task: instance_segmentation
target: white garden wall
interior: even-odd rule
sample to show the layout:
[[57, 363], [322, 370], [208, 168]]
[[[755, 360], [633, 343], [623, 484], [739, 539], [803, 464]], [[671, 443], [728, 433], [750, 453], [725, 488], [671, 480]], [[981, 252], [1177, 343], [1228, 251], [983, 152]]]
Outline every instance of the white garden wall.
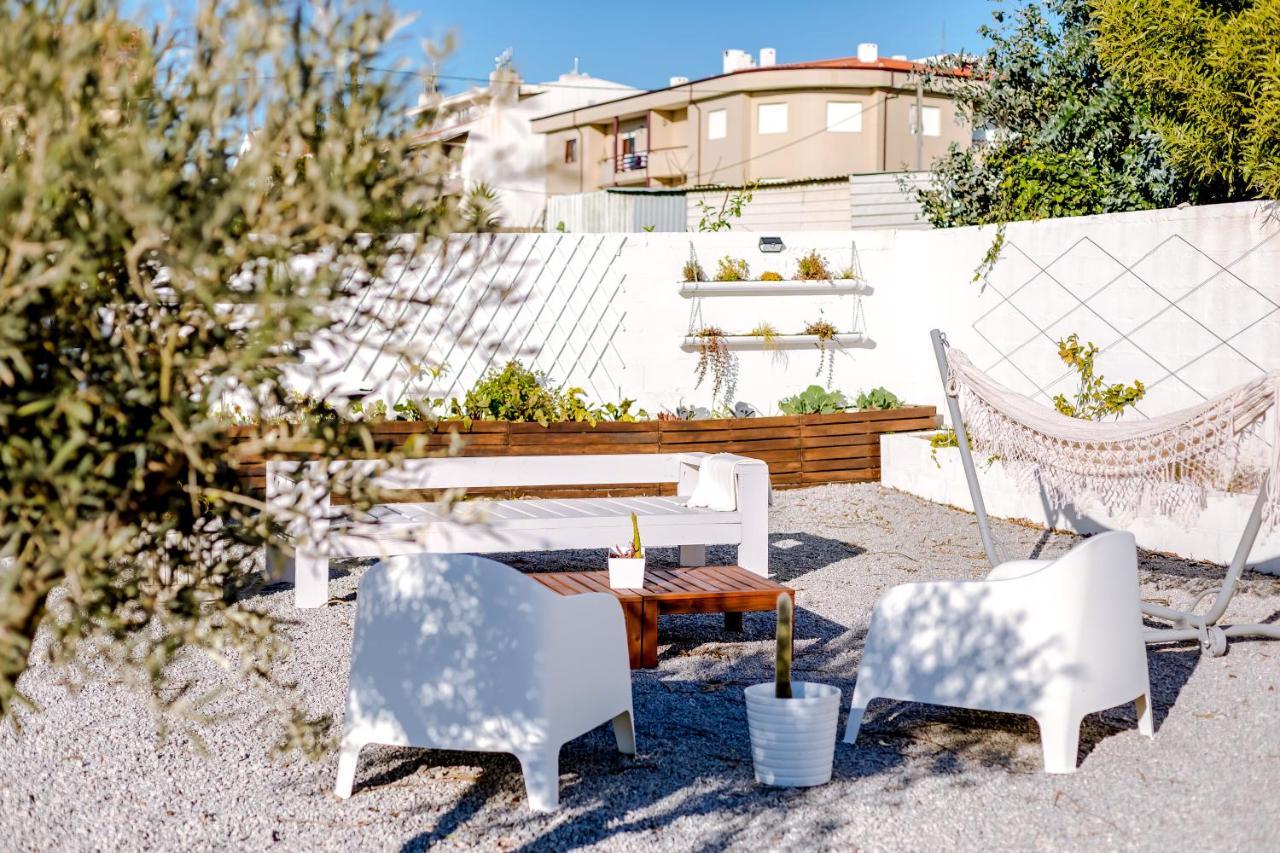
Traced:
[[[1016, 389], [1047, 399], [1071, 383], [1056, 356], [1055, 340], [1073, 332], [1104, 347], [1100, 367], [1110, 380], [1142, 378], [1149, 390], [1136, 418], [1193, 403], [1280, 364], [1280, 228], [1264, 203], [1244, 203], [1009, 225], [1004, 251], [985, 288], [971, 279], [993, 238], [995, 228], [789, 232], [779, 234], [787, 248], [781, 255], [764, 255], [756, 248], [761, 234], [732, 231], [710, 234], [536, 234], [452, 237], [446, 257], [424, 250], [421, 264], [387, 285], [388, 291], [431, 301], [427, 307], [398, 304], [383, 313], [399, 317], [402, 331], [395, 343], [413, 351], [407, 359], [354, 316], [344, 340], [312, 360], [322, 389], [369, 390], [377, 397], [460, 395], [486, 367], [516, 355], [600, 400], [631, 396], [651, 410], [684, 402], [710, 405], [709, 387], [694, 387], [695, 356], [679, 348], [690, 325], [714, 324], [729, 332], [746, 332], [763, 320], [789, 332], [822, 315], [847, 332], [862, 323], [849, 296], [738, 296], [694, 301], [680, 296], [680, 267], [693, 253], [710, 275], [725, 254], [747, 259], [754, 275], [770, 268], [790, 277], [798, 255], [816, 247], [837, 268], [848, 265], [854, 244], [870, 293], [860, 298], [869, 345], [837, 354], [833, 384], [850, 392], [882, 384], [914, 403], [943, 403], [927, 333], [938, 326], [977, 363]], [[778, 399], [817, 380], [818, 352], [740, 352], [737, 397], [770, 412]], [[415, 374], [410, 365], [445, 365], [441, 379]], [[364, 307], [390, 301], [376, 288], [364, 297]]]
[[[1091, 534], [1119, 528], [1132, 532], [1141, 548], [1225, 564], [1231, 560], [1255, 501], [1255, 494], [1210, 493], [1204, 510], [1191, 525], [1161, 517], [1129, 519], [1121, 522], [1111, 516], [1103, 506], [1090, 502], [1054, 502], [1038, 489], [1028, 488], [1006, 473], [999, 461], [977, 460], [978, 478], [987, 512], [994, 517], [1021, 520], [1043, 527]], [[958, 448], [942, 448], [932, 453], [926, 432], [881, 436], [881, 482], [885, 485], [932, 501], [972, 511], [973, 507]], [[1251, 564], [1256, 570], [1280, 575], [1280, 529], [1259, 538], [1253, 549]]]

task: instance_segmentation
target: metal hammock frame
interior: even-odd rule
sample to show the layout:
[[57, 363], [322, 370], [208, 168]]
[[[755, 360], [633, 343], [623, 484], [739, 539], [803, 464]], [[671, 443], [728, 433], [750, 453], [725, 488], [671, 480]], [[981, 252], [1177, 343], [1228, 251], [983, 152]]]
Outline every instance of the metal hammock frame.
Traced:
[[[1148, 644], [1194, 641], [1199, 642], [1202, 653], [1217, 657], [1226, 653], [1228, 639], [1245, 637], [1280, 639], [1280, 624], [1220, 624], [1234, 595], [1261, 527], [1263, 509], [1270, 486], [1267, 476], [1262, 476], [1257, 497], [1221, 586], [1201, 593], [1187, 611], [1145, 601], [1140, 604], [1143, 616], [1170, 623], [1166, 626], [1146, 628], [1143, 635]], [[947, 395], [946, 400], [979, 529], [979, 534], [988, 560], [993, 568], [1007, 561], [992, 531], [979, 484], [975, 465], [957, 397]], [[944, 334], [935, 328], [930, 334], [944, 390], [948, 385], [950, 376], [946, 352], [949, 345]], [[1205, 612], [1196, 612], [1196, 608], [1210, 596], [1214, 600]]]

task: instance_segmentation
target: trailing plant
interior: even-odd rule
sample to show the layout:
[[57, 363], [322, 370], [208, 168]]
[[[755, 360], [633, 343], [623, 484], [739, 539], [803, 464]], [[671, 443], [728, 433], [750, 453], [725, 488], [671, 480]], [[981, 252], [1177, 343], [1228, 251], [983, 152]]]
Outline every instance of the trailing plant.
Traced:
[[827, 372], [827, 386], [832, 383], [834, 367], [834, 354], [828, 345], [838, 336], [838, 329], [829, 322], [823, 319], [808, 323], [803, 330], [803, 334], [817, 336], [817, 345], [820, 352], [820, 360], [814, 376], [820, 376], [825, 365]]
[[883, 387], [877, 387], [866, 392], [860, 393], [854, 404], [859, 410], [887, 410], [901, 407], [903, 404], [900, 398]]
[[727, 402], [733, 395], [736, 389], [737, 375], [737, 361], [727, 347], [724, 330], [714, 326], [706, 326], [696, 331], [698, 361], [695, 367], [696, 387], [700, 387], [709, 372], [712, 378], [712, 402], [722, 398]]
[[645, 552], [642, 544], [637, 515], [633, 512], [630, 516], [632, 528], [632, 539], [629, 545], [615, 546], [610, 552], [609, 557], [624, 559], [645, 558]]
[[1095, 359], [1100, 349], [1093, 343], [1080, 344], [1077, 334], [1073, 334], [1058, 342], [1058, 353], [1061, 360], [1076, 372], [1079, 384], [1072, 400], [1064, 394], [1057, 394], [1053, 400], [1057, 412], [1070, 417], [1096, 421], [1120, 417], [1126, 409], [1135, 406], [1145, 395], [1145, 385], [1139, 380], [1135, 379], [1132, 386], [1121, 383], [1107, 385], [1104, 376], [1095, 373]]
[[817, 250], [812, 250], [799, 258], [797, 262], [797, 270], [794, 280], [830, 280], [832, 276], [826, 260]]
[[690, 259], [683, 264], [682, 271], [683, 281], [688, 282], [703, 282], [707, 280], [705, 272], [701, 266], [696, 260]]
[[788, 415], [821, 414], [830, 414], [843, 411], [849, 407], [843, 393], [837, 390], [827, 390], [814, 383], [798, 394], [780, 400], [778, 404], [781, 411]]
[[761, 274], [759, 281], [782, 281], [783, 277], [781, 274], [775, 271], [766, 271]]
[[793, 657], [794, 609], [794, 603], [788, 594], [780, 593], [776, 602], [777, 618], [775, 656], [775, 696], [780, 699], [789, 699], [793, 697], [791, 678]]
[[745, 260], [733, 258], [727, 255], [719, 260], [715, 281], [728, 282], [746, 281], [750, 279], [749, 266]]

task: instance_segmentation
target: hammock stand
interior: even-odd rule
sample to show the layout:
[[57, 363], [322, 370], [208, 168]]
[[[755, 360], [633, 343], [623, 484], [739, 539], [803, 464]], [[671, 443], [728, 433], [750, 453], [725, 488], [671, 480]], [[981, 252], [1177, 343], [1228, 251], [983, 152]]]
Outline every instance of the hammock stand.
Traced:
[[[1263, 508], [1267, 500], [1270, 478], [1266, 474], [1261, 479], [1258, 495], [1221, 586], [1200, 595], [1187, 611], [1143, 601], [1140, 608], [1144, 616], [1170, 623], [1167, 627], [1148, 628], [1143, 632], [1147, 644], [1198, 641], [1202, 653], [1215, 657], [1226, 654], [1228, 639], [1246, 637], [1280, 639], [1280, 624], [1219, 625], [1228, 608], [1262, 525]], [[958, 397], [948, 393], [946, 399], [985, 553], [993, 568], [1008, 560], [993, 534], [981, 492]], [[950, 369], [946, 351], [949, 345], [944, 334], [935, 328], [930, 334], [944, 390], [950, 387]], [[1211, 595], [1214, 602], [1202, 613], [1194, 610]]]

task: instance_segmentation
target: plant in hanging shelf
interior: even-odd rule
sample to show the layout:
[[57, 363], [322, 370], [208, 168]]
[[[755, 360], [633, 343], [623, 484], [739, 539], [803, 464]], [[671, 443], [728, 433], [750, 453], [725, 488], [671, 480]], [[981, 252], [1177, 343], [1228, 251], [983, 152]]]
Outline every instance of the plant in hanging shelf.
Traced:
[[779, 408], [782, 413], [788, 415], [817, 414], [831, 414], [843, 411], [848, 407], [847, 401], [842, 392], [835, 390], [827, 390], [814, 383], [798, 394], [778, 401]]
[[778, 282], [784, 280], [781, 274], [775, 271], [766, 271], [761, 274], [760, 279], [762, 281]]
[[832, 276], [825, 257], [820, 254], [816, 250], [812, 250], [806, 254], [800, 257], [797, 263], [797, 272], [793, 280], [813, 281], [818, 280], [830, 280]]
[[758, 324], [749, 332], [750, 336], [762, 338], [766, 349], [771, 348], [776, 345], [776, 340], [779, 334], [778, 329], [771, 323], [765, 321]]
[[733, 397], [737, 382], [736, 360], [728, 348], [725, 339], [725, 332], [717, 326], [704, 326], [692, 335], [697, 339], [698, 362], [695, 367], [696, 382], [694, 387], [700, 387], [710, 371], [712, 379], [712, 398], [713, 402], [723, 397], [726, 402]]
[[838, 334], [837, 327], [822, 318], [806, 325], [802, 334], [816, 336], [818, 348], [820, 352], [820, 360], [815, 376], [821, 375], [824, 367], [827, 371], [827, 385], [832, 383], [834, 367], [834, 356], [829, 346]]
[[836, 276], [836, 279], [841, 280], [850, 280], [854, 281], [862, 279], [852, 266], [841, 269]]
[[715, 280], [719, 282], [731, 282], [746, 281], [750, 279], [749, 266], [745, 260], [733, 258], [727, 255], [719, 260]]
[[887, 410], [901, 407], [903, 404], [900, 398], [883, 387], [876, 387], [869, 391], [860, 393], [854, 405], [860, 410]]
[[690, 259], [683, 264], [682, 273], [682, 280], [685, 282], [703, 282], [707, 280], [706, 274], [702, 267], [696, 260]]

